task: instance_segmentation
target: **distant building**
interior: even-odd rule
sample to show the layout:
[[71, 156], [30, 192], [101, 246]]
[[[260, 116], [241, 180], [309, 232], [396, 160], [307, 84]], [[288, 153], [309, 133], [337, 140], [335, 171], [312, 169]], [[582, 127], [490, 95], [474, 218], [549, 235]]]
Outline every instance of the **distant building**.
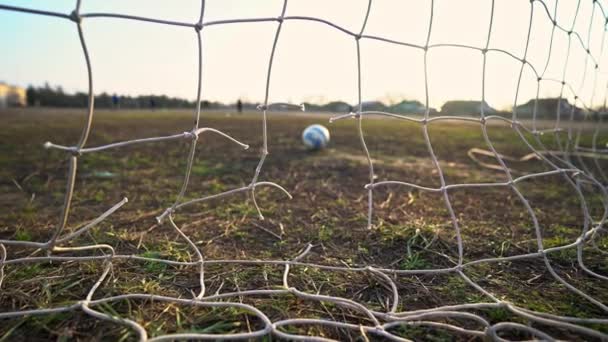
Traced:
[[[390, 107], [391, 111], [399, 113], [412, 114], [423, 114], [426, 112], [426, 108], [421, 102], [414, 100], [404, 100]], [[429, 111], [433, 112], [435, 111], [432, 107]]]
[[353, 107], [347, 103], [340, 101], [334, 101], [324, 105], [325, 110], [332, 112], [342, 112], [347, 113], [353, 110]]
[[361, 103], [362, 107], [362, 111], [385, 111], [386, 107], [382, 102], [378, 101], [365, 101]]
[[465, 101], [460, 100], [456, 101], [449, 101], [444, 104], [441, 109], [441, 113], [444, 115], [480, 115], [482, 106], [484, 110], [484, 114], [494, 114], [498, 111], [488, 105], [487, 102], [475, 101]]
[[23, 88], [6, 84], [7, 83], [0, 82], [0, 109], [11, 107], [21, 107], [26, 106], [27, 102], [26, 95], [26, 90]]
[[583, 114], [583, 110], [569, 103], [567, 99], [551, 98], [542, 98], [544, 99], [531, 100], [524, 104], [516, 107], [518, 117], [532, 117], [536, 106], [536, 118], [541, 119], [555, 119], [557, 116], [557, 109], [560, 108], [560, 116], [562, 119], [569, 118], [574, 109], [574, 116], [578, 117]]

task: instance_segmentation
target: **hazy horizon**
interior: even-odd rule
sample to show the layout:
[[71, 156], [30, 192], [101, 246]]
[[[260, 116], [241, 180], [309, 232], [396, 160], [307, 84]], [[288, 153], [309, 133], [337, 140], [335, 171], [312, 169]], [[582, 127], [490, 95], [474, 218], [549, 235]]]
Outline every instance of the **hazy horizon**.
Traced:
[[[133, 96], [153, 94], [194, 100], [196, 96], [197, 62], [197, 44], [195, 31], [191, 28], [106, 18], [84, 18], [83, 29], [92, 62], [95, 94], [105, 92]], [[355, 39], [319, 22], [288, 20], [283, 25], [273, 65], [269, 102], [318, 103], [333, 101], [357, 103], [357, 73]], [[64, 19], [0, 10], [0, 36], [6, 52], [0, 56], [0, 80], [21, 86], [59, 85], [68, 92], [85, 91], [87, 83], [85, 64], [74, 23]], [[265, 22], [209, 26], [203, 29], [203, 73], [202, 100], [230, 103], [239, 98], [253, 102], [263, 101], [268, 61], [277, 23]], [[362, 101], [398, 102], [403, 99], [425, 101], [423, 50], [366, 39], [361, 39]], [[469, 49], [445, 47], [429, 49], [428, 58], [429, 105], [436, 108], [451, 100], [481, 100], [482, 53]], [[487, 39], [491, 0], [458, 1], [435, 0], [430, 44], [463, 44], [483, 48]], [[431, 1], [373, 1], [365, 34], [424, 45], [428, 28]], [[519, 57], [523, 56], [530, 15], [530, 1], [495, 0], [495, 5], [490, 48], [505, 50]], [[82, 0], [81, 12], [110, 12], [196, 23], [200, 10], [200, 0], [180, 1], [178, 5], [163, 0], [122, 2], [118, 1]], [[565, 79], [587, 106], [598, 106], [603, 102], [608, 75], [603, 67], [604, 53], [594, 87], [593, 62], [589, 59], [577, 39], [573, 38]], [[323, 18], [354, 32], [360, 31], [368, 1], [351, 1], [289, 0], [285, 16], [309, 16]], [[502, 53], [488, 52], [486, 71], [486, 102], [499, 110], [513, 106], [521, 62]], [[275, 17], [280, 14], [282, 1], [207, 0], [204, 21], [240, 18]], [[541, 73], [546, 63], [552, 25], [542, 4], [535, 0], [527, 60]], [[550, 60], [544, 78], [562, 79], [568, 40], [565, 32], [556, 29]], [[76, 1], [61, 0], [52, 2], [0, 0], [0, 4], [55, 11], [70, 14]], [[604, 26], [600, 11], [596, 9], [592, 22], [589, 48], [594, 58], [599, 58]], [[517, 105], [536, 97], [537, 80], [527, 66], [523, 73]], [[593, 2], [581, 2], [576, 23], [574, 28], [586, 45]], [[563, 27], [571, 27], [577, 3], [561, 1], [557, 13], [557, 20]], [[559, 82], [542, 81], [539, 94], [541, 98], [558, 97], [561, 86]], [[555, 1], [548, 0], [544, 4], [553, 16]], [[564, 97], [573, 102], [573, 95], [566, 89]]]

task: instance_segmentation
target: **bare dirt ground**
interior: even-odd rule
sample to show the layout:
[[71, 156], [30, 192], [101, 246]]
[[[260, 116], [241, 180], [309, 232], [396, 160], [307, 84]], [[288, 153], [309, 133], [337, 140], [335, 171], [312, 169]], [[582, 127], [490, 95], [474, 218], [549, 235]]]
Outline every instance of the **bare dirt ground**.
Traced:
[[[293, 195], [291, 201], [275, 189], [259, 188], [257, 198], [266, 220], [259, 220], [249, 197], [243, 193], [179, 210], [175, 215], [176, 222], [203, 252], [206, 259], [290, 260], [310, 244], [314, 246], [305, 261], [312, 263], [350, 267], [365, 266], [407, 270], [453, 267], [458, 261], [457, 237], [441, 194], [399, 186], [377, 188], [374, 192], [373, 229], [366, 228], [368, 168], [358, 137], [355, 119], [328, 124], [325, 116], [291, 116], [270, 113], [268, 125], [270, 153], [259, 180], [279, 183]], [[107, 243], [118, 253], [187, 261], [195, 260], [192, 250], [168, 224], [160, 224], [154, 219], [173, 203], [183, 180], [188, 150], [186, 140], [136, 145], [81, 156], [68, 232], [90, 221], [126, 196], [130, 202], [89, 232], [77, 238], [72, 244]], [[0, 114], [0, 239], [46, 242], [57, 227], [64, 195], [68, 155], [64, 152], [42, 149], [45, 141], [71, 146], [78, 140], [83, 122], [82, 111], [44, 110], [13, 110]], [[450, 189], [449, 196], [462, 231], [464, 262], [538, 252], [533, 222], [514, 192], [507, 187]], [[201, 127], [215, 127], [252, 146], [248, 151], [213, 135], [201, 135], [186, 199], [192, 199], [244, 186], [250, 182], [260, 155], [262, 126], [260, 114], [230, 115], [215, 113], [202, 116]], [[479, 264], [464, 269], [465, 274], [496, 297], [534, 311], [577, 317], [608, 318], [608, 313], [564, 287], [550, 275], [540, 258]], [[100, 261], [6, 265], [4, 282], [0, 291], [0, 312], [61, 306], [83, 299], [102, 271]], [[397, 180], [429, 187], [440, 187], [438, 171], [431, 161], [419, 124], [387, 119], [364, 119], [364, 129], [378, 181]], [[241, 310], [205, 309], [148, 301], [126, 300], [100, 306], [98, 310], [137, 321], [153, 336], [176, 332], [230, 333], [255, 330], [262, 323]], [[581, 201], [560, 174], [526, 180], [517, 185], [537, 215], [545, 248], [574, 243], [582, 228]], [[104, 322], [78, 311], [0, 320], [0, 340], [133, 340], [135, 332], [121, 325]], [[148, 293], [190, 298], [200, 290], [197, 268], [131, 260], [115, 261], [112, 273], [95, 294], [96, 298], [128, 293]], [[507, 182], [504, 172], [480, 167], [466, 153], [471, 147], [487, 148], [478, 124], [430, 123], [429, 134], [447, 184]], [[192, 112], [97, 112], [88, 146], [97, 146], [117, 141], [181, 133], [192, 128]], [[368, 274], [330, 271], [307, 267], [293, 267], [289, 283], [302, 291], [349, 298], [376, 310], [387, 311], [391, 294], [384, 283]], [[400, 294], [399, 310], [418, 310], [444, 305], [492, 301], [456, 275], [392, 275]], [[206, 270], [207, 293], [277, 288], [282, 285], [283, 266], [251, 265], [209, 265]], [[241, 299], [254, 305], [273, 320], [299, 317], [326, 318], [355, 324], [366, 320], [359, 313], [327, 303], [308, 302], [291, 295]], [[551, 263], [563, 279], [608, 305], [608, 284], [586, 274], [577, 265], [575, 248], [550, 254]], [[487, 130], [499, 153], [519, 157], [531, 152], [507, 124], [494, 124]], [[306, 151], [299, 140], [302, 129], [315, 122], [327, 125], [333, 137], [328, 149], [315, 152]], [[470, 340], [466, 335], [420, 326], [406, 326], [394, 332], [400, 336], [420, 340]], [[360, 332], [314, 325], [285, 327], [287, 331], [346, 340], [364, 340]], [[600, 250], [584, 248], [585, 262], [592, 271], [608, 276], [607, 236], [596, 238]], [[551, 170], [546, 164], [535, 159], [527, 162], [507, 162], [516, 176]], [[594, 187], [583, 185], [590, 210], [597, 221], [604, 214], [600, 195]], [[491, 323], [506, 321], [527, 322], [503, 309], [476, 310]], [[563, 339], [588, 339], [571, 331], [533, 325]], [[44, 254], [38, 251], [9, 246], [7, 259]], [[587, 326], [608, 334], [608, 326], [596, 324]], [[549, 148], [555, 148], [554, 137], [543, 137]], [[599, 166], [608, 169], [604, 159]]]

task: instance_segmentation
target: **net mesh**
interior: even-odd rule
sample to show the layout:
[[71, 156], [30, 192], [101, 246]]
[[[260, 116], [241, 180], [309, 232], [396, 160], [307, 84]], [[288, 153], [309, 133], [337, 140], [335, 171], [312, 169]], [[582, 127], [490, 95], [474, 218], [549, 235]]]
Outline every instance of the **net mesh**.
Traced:
[[[74, 11], [68, 14], [4, 5], [0, 5], [0, 10], [21, 12], [70, 20], [76, 25], [88, 73], [88, 111], [80, 139], [72, 147], [47, 142], [44, 147], [64, 151], [70, 155], [63, 208], [52, 237], [46, 242], [0, 240], [0, 287], [5, 279], [5, 266], [38, 263], [96, 262], [101, 273], [85, 298], [80, 301], [59, 306], [4, 312], [0, 312], [2, 319], [80, 310], [92, 317], [130, 327], [142, 341], [149, 338], [145, 325], [130, 318], [119, 317], [99, 308], [105, 304], [126, 300], [153, 301], [209, 308], [233, 308], [245, 311], [262, 322], [260, 329], [228, 334], [188, 332], [157, 336], [154, 340], [175, 339], [245, 339], [271, 335], [292, 340], [327, 340], [322, 336], [305, 336], [288, 328], [313, 325], [352, 330], [365, 336], [403, 341], [396, 331], [397, 327], [422, 326], [470, 336], [497, 339], [505, 333], [550, 340], [554, 339], [542, 327], [566, 330], [583, 338], [608, 339], [606, 335], [589, 324], [608, 325], [608, 319], [600, 317], [572, 317], [531, 310], [507, 301], [467, 276], [467, 268], [482, 264], [492, 265], [518, 260], [540, 260], [551, 276], [570, 291], [595, 305], [601, 312], [608, 313], [608, 306], [572, 284], [553, 268], [549, 255], [575, 249], [577, 266], [589, 276], [605, 284], [607, 277], [592, 270], [585, 265], [584, 248], [594, 248], [601, 253], [606, 254], [596, 243], [604, 228], [608, 210], [607, 176], [602, 164], [608, 149], [601, 144], [606, 93], [598, 95], [595, 89], [603, 67], [604, 34], [599, 42], [592, 42], [591, 33], [594, 17], [600, 17], [604, 27], [608, 20], [602, 3], [594, 0], [590, 19], [579, 16], [580, 0], [572, 23], [561, 23], [557, 17], [558, 0], [553, 7], [541, 0], [530, 0], [529, 21], [521, 21], [527, 24], [527, 38], [523, 55], [519, 56], [509, 51], [491, 48], [494, 8], [492, 0], [485, 43], [482, 47], [456, 44], [430, 44], [433, 31], [435, 2], [431, 0], [426, 43], [421, 45], [366, 34], [366, 24], [374, 5], [370, 0], [359, 30], [351, 31], [323, 18], [286, 15], [288, 0], [284, 1], [278, 17], [205, 21], [205, 0], [202, 0], [199, 20], [195, 23], [172, 21], [114, 13], [80, 13], [81, 1], [77, 1]], [[174, 214], [191, 205], [240, 193], [248, 193], [259, 216], [263, 219], [256, 197], [256, 188], [270, 187], [291, 197], [288, 191], [277, 183], [259, 180], [268, 154], [267, 112], [280, 104], [269, 102], [272, 67], [282, 28], [291, 20], [326, 25], [354, 41], [357, 64], [357, 85], [358, 105], [354, 112], [332, 118], [332, 120], [354, 119], [361, 146], [369, 168], [367, 226], [374, 229], [374, 191], [386, 186], [439, 194], [447, 211], [457, 240], [457, 260], [452, 267], [419, 269], [399, 269], [368, 266], [341, 266], [319, 264], [305, 261], [315, 247], [303, 246], [301, 253], [289, 260], [208, 260], [204, 252], [174, 221]], [[94, 114], [93, 71], [81, 22], [95, 18], [111, 18], [193, 28], [198, 47], [198, 85], [194, 125], [190, 131], [167, 136], [130, 140], [94, 147], [87, 146]], [[175, 230], [196, 256], [195, 260], [179, 261], [136, 255], [122, 255], [114, 252], [114, 247], [106, 244], [71, 246], [70, 242], [93, 228], [127, 203], [127, 197], [82, 227], [71, 229], [67, 228], [79, 159], [83, 155], [132, 145], [185, 139], [190, 145], [183, 182], [175, 201], [157, 219]], [[203, 55], [201, 32], [208, 26], [241, 24], [250, 22], [276, 22], [276, 29], [268, 62], [264, 101], [258, 108], [262, 116], [263, 144], [260, 158], [250, 183], [246, 186], [191, 200], [186, 197], [199, 137], [203, 134], [226, 139], [245, 149], [247, 145], [216, 129], [200, 126]], [[489, 55], [499, 54], [520, 62], [520, 66], [512, 116], [488, 115], [482, 104], [479, 117], [435, 116], [430, 112], [427, 52], [445, 47], [478, 51], [483, 56], [481, 103], [486, 101], [486, 61]], [[460, 224], [452, 204], [451, 193], [459, 189], [479, 189], [488, 187], [508, 189], [518, 199], [532, 223], [538, 252], [466, 261]], [[360, 42], [364, 40], [374, 40], [424, 52], [426, 112], [421, 116], [363, 110]], [[376, 181], [373, 162], [364, 137], [364, 117], [385, 116], [418, 124], [422, 129], [424, 141], [441, 186], [435, 188], [398, 180]], [[143, 293], [96, 297], [101, 287], [112, 285], [108, 281], [115, 262], [122, 259], [199, 268], [200, 290], [190, 299]], [[429, 124], [446, 120], [470, 122], [480, 127], [486, 146], [469, 150], [469, 156], [481, 165], [501, 172], [506, 177], [504, 182], [448, 184], [429, 135]], [[524, 181], [558, 175], [580, 201], [580, 211], [584, 218], [578, 238], [573, 243], [547, 248], [543, 245], [543, 228], [536, 217], [536, 212], [520, 188]], [[361, 273], [382, 284], [389, 295], [387, 311], [379, 311], [353, 299], [307, 292], [290, 284], [295, 267], [312, 268], [330, 272]], [[407, 311], [399, 307], [400, 299], [408, 294], [399, 292], [397, 275], [454, 274], [485, 297], [486, 301], [442, 306], [421, 310]], [[211, 266], [227, 267], [234, 264], [259, 266], [270, 265], [284, 268], [282, 281], [269, 288], [210, 294], [206, 289], [205, 269]], [[303, 301], [327, 303], [350, 310], [359, 318], [351, 322], [346, 317], [324, 318], [295, 317], [272, 320], [253, 304], [243, 303], [243, 298], [272, 297], [293, 296]], [[538, 127], [537, 113], [538, 91], [531, 121], [519, 121], [517, 104], [522, 76], [526, 70], [535, 74], [538, 89], [545, 83], [557, 83], [561, 89], [552, 127]], [[506, 123], [532, 153], [522, 157], [509, 157], [497, 152], [487, 128], [494, 122]], [[533, 19], [541, 17], [552, 24], [548, 57], [545, 66], [533, 65], [527, 58]], [[577, 49], [585, 53], [585, 65], [580, 88], [576, 89], [566, 77], [571, 53]], [[550, 171], [519, 174], [508, 166], [510, 162], [531, 160], [544, 164]], [[550, 60], [555, 53], [566, 54], [562, 79], [546, 78], [545, 73]], [[504, 309], [519, 319], [490, 324], [479, 311], [487, 308]], [[44, 250], [48, 255], [12, 258], [5, 246]], [[601, 213], [593, 216], [587, 199], [591, 190], [601, 199]], [[554, 51], [554, 36], [567, 35], [567, 51]], [[588, 141], [581, 138], [586, 131], [580, 121], [593, 123], [592, 137]], [[576, 21], [589, 22], [589, 33], [581, 33], [574, 30]], [[594, 83], [588, 100], [577, 95], [588, 82]], [[548, 149], [542, 135], [553, 135], [558, 148]], [[566, 112], [559, 103], [567, 97], [575, 100]], [[590, 44], [601, 44], [600, 54], [595, 56], [591, 53]], [[587, 65], [592, 66], [593, 72], [587, 72]], [[487, 163], [483, 158], [496, 160]]]

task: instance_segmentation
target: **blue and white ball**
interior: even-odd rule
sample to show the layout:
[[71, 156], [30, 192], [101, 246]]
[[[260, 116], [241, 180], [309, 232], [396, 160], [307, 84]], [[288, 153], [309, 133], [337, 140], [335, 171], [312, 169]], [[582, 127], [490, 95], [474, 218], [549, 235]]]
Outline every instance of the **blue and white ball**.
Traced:
[[330, 134], [328, 129], [324, 126], [317, 124], [308, 126], [303, 132], [302, 135], [302, 139], [305, 146], [310, 149], [318, 150], [323, 148], [327, 146], [329, 142], [330, 138]]

